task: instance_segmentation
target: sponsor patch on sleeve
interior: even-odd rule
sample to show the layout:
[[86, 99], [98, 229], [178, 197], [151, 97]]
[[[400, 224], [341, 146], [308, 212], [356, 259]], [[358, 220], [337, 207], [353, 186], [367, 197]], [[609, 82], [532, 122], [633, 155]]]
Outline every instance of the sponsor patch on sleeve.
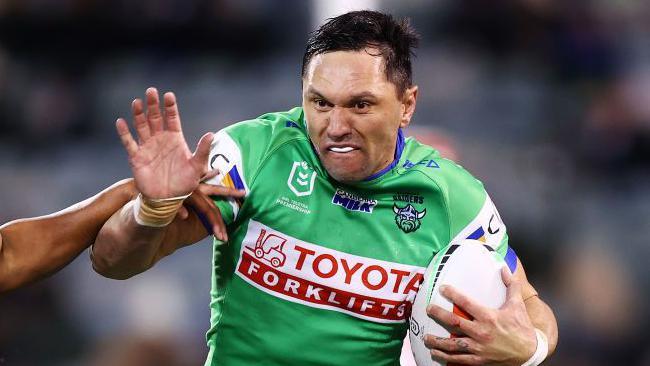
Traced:
[[472, 239], [481, 241], [496, 250], [501, 243], [506, 233], [506, 227], [501, 218], [495, 206], [488, 195], [486, 195], [484, 205], [472, 221], [461, 230], [454, 238], [451, 242], [467, 239]]
[[[213, 170], [218, 170], [219, 174], [205, 183], [245, 190], [247, 195], [249, 192], [243, 173], [243, 165], [241, 152], [235, 141], [223, 130], [216, 133], [211, 148], [208, 163], [208, 169]], [[234, 217], [236, 217], [242, 204], [242, 199], [230, 199], [228, 200], [233, 209]]]

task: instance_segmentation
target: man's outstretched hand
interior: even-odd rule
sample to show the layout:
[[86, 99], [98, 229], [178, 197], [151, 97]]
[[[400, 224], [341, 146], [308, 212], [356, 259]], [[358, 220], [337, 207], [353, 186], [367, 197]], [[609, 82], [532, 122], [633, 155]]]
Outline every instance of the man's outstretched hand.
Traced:
[[129, 131], [128, 123], [123, 118], [119, 118], [115, 124], [122, 143], [126, 150], [135, 181], [136, 187], [145, 197], [157, 199], [185, 196], [197, 189], [201, 180], [207, 173], [207, 162], [213, 137], [213, 133], [208, 133], [202, 136], [194, 153], [190, 151], [182, 133], [181, 122], [175, 95], [171, 92], [164, 93], [164, 113], [161, 113], [158, 90], [150, 86], [146, 91], [146, 114], [143, 101], [137, 97], [132, 103], [133, 122], [138, 138], [137, 143]]

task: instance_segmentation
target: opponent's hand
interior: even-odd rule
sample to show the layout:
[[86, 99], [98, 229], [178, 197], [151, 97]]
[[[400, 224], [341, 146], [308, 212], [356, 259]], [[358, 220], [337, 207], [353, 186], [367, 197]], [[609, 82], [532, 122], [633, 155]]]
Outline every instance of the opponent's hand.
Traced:
[[502, 272], [502, 278], [507, 288], [506, 302], [500, 309], [492, 309], [480, 305], [450, 286], [443, 286], [440, 292], [452, 302], [466, 311], [474, 319], [468, 320], [433, 304], [426, 310], [430, 317], [447, 326], [453, 333], [460, 335], [456, 338], [443, 338], [430, 335], [425, 335], [425, 345], [430, 349], [433, 357], [444, 361], [467, 365], [521, 365], [532, 356], [536, 348], [536, 335], [525, 306], [521, 292], [521, 284], [513, 278], [508, 269], [504, 268]]
[[[212, 230], [212, 234], [218, 239], [222, 241], [227, 241], [228, 239], [226, 227], [219, 209], [209, 196], [217, 196], [229, 198], [241, 198], [245, 196], [245, 191], [227, 187], [207, 184], [202, 184], [184, 201], [184, 205], [191, 207], [196, 211], [205, 217]], [[190, 215], [184, 206], [179, 212], [179, 217], [184, 218]]]
[[170, 92], [164, 93], [164, 115], [160, 110], [158, 90], [149, 87], [146, 91], [146, 115], [142, 99], [136, 98], [132, 104], [132, 111], [135, 129], [138, 136], [138, 142], [135, 141], [129, 130], [127, 122], [123, 118], [119, 118], [115, 124], [122, 143], [126, 150], [137, 188], [145, 197], [157, 199], [176, 197], [189, 194], [197, 188], [201, 179], [207, 172], [207, 164], [210, 147], [213, 137], [212, 133], [207, 133], [200, 140], [196, 150], [193, 155], [188, 147], [182, 132], [180, 116], [174, 94]]

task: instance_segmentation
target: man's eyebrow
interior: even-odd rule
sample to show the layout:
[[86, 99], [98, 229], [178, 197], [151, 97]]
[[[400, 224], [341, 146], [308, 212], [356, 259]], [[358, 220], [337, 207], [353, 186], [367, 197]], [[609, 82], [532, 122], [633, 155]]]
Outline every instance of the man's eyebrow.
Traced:
[[353, 100], [358, 100], [368, 98], [372, 99], [376, 99], [377, 97], [375, 94], [369, 91], [365, 91], [360, 93], [352, 95], [350, 99]]
[[312, 96], [316, 96], [319, 97], [324, 98], [322, 94], [318, 91], [312, 87], [310, 86], [307, 91], [307, 94]]
[[[376, 94], [370, 91], [363, 91], [358, 93], [351, 95], [344, 104], [347, 105], [358, 103], [360, 101], [364, 101], [375, 102], [379, 99]], [[328, 98], [322, 95], [319, 91], [314, 88], [310, 86], [307, 90], [307, 96], [312, 99], [322, 99], [328, 102]]]

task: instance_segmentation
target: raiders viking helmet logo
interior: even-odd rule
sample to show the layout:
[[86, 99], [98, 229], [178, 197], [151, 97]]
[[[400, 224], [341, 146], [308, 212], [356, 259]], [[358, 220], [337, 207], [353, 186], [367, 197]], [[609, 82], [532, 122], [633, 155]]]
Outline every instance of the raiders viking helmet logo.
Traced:
[[410, 204], [402, 208], [401, 208], [394, 204], [393, 206], [393, 210], [395, 214], [395, 220], [398, 227], [406, 233], [410, 233], [416, 231], [421, 225], [421, 219], [426, 215], [426, 209], [420, 212], [414, 207]]

